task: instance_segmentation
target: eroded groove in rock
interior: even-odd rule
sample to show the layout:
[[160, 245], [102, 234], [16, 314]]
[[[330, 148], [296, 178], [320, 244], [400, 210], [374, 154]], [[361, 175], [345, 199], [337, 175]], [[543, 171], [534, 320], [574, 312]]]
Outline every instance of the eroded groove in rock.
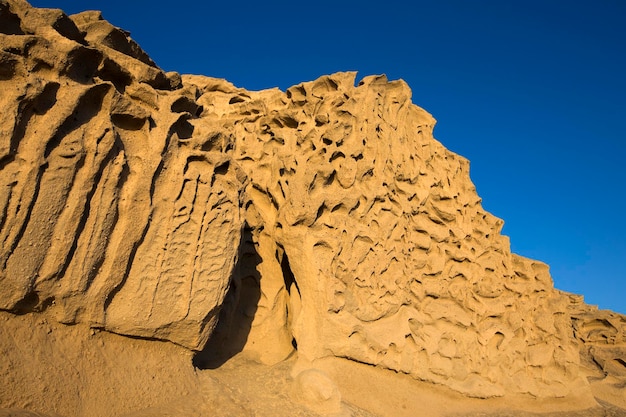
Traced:
[[123, 30], [111, 26], [97, 11], [68, 16], [57, 10], [36, 11], [22, 0], [0, 0], [0, 83], [2, 112], [0, 116], [0, 309], [18, 313], [44, 310], [62, 323], [84, 323], [124, 335], [167, 340], [194, 350], [205, 349], [196, 362], [216, 363], [242, 350], [264, 363], [277, 363], [295, 352], [309, 362], [331, 355], [390, 369], [479, 398], [521, 393], [539, 397], [561, 397], [588, 389], [584, 376], [601, 374], [624, 378], [626, 318], [614, 313], [596, 311], [574, 296], [555, 290], [546, 265], [511, 253], [508, 238], [500, 234], [503, 222], [484, 210], [469, 176], [469, 161], [449, 151], [433, 137], [434, 117], [412, 103], [410, 88], [402, 81], [388, 81], [385, 76], [368, 76], [355, 84], [356, 73], [336, 73], [286, 90], [246, 91], [220, 79], [163, 72]]

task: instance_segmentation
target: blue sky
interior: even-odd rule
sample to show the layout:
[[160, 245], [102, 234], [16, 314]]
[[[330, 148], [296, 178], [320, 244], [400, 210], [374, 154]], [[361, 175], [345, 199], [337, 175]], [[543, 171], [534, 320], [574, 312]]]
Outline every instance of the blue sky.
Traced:
[[360, 76], [384, 73], [391, 79], [403, 78], [413, 90], [413, 102], [427, 110], [438, 120], [434, 136], [451, 150], [471, 160], [471, 176], [486, 209], [505, 221], [504, 234], [510, 236], [513, 252], [549, 263], [556, 287], [585, 295], [586, 302], [626, 313], [626, 275], [623, 264], [626, 258], [626, 133], [626, 2], [619, 0], [581, 1], [531, 0], [510, 2], [454, 0], [401, 2], [333, 1], [298, 2], [288, 1], [170, 2], [138, 0], [31, 0], [33, 6], [62, 8], [69, 14], [88, 9], [102, 10], [106, 20], [127, 30], [163, 69], [225, 78], [239, 86], [249, 89], [289, 86], [337, 71], [357, 70]]

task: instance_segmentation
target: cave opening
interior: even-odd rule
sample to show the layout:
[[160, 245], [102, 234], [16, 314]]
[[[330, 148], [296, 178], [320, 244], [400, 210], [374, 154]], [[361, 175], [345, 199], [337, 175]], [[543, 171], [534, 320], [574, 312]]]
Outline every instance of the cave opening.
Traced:
[[199, 369], [217, 369], [236, 355], [245, 351], [257, 356], [260, 363], [271, 363], [283, 360], [297, 350], [297, 342], [293, 330], [293, 325], [300, 308], [300, 288], [291, 267], [289, 258], [283, 247], [272, 239], [260, 235], [260, 231], [246, 226], [243, 231], [237, 262], [214, 329], [203, 350], [194, 354], [193, 365]]
[[203, 349], [194, 355], [193, 364], [197, 369], [217, 369], [234, 356], [242, 351], [247, 341], [261, 296], [260, 282], [261, 278], [257, 266], [263, 261], [256, 249], [252, 235], [252, 229], [246, 225], [243, 230], [237, 261], [233, 271], [228, 290], [224, 298], [214, 330]]

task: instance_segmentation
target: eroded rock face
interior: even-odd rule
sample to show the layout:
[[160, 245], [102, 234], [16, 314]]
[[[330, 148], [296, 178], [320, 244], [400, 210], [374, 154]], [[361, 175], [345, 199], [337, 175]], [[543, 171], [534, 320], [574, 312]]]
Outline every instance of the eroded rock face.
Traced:
[[195, 101], [197, 93], [195, 87], [181, 88], [180, 77], [163, 73], [123, 32], [102, 20], [98, 13], [87, 12], [70, 18], [58, 10], [35, 9], [23, 2], [2, 2], [2, 29], [2, 114], [0, 144], [0, 202], [2, 251], [0, 255], [0, 308], [18, 313], [49, 308], [65, 323], [86, 322], [128, 335], [161, 338], [198, 350], [205, 343], [213, 326], [234, 266], [240, 238], [239, 198], [243, 177], [222, 150], [197, 149], [190, 121], [202, 111]]
[[445, 384], [471, 396], [498, 396], [509, 390], [540, 396], [564, 396], [578, 383], [578, 346], [571, 336], [571, 320], [567, 312], [568, 298], [554, 289], [546, 265], [510, 254], [508, 238], [499, 235], [503, 222], [484, 211], [469, 177], [467, 160], [448, 151], [432, 137], [433, 117], [410, 102], [410, 90], [403, 81], [388, 82], [385, 77], [367, 77], [355, 86], [355, 73], [341, 73], [292, 87], [287, 92], [231, 93], [228, 106], [219, 106], [229, 98], [207, 93], [198, 99], [208, 109], [224, 109], [203, 115], [203, 120], [220, 120], [234, 145], [233, 156], [250, 178], [246, 191], [245, 218], [258, 254], [260, 299], [247, 346], [263, 360], [281, 360], [291, 349], [291, 336], [284, 332], [290, 328], [300, 355], [311, 360], [333, 354], [407, 373], [419, 379]]
[[597, 312], [580, 307], [576, 298], [554, 289], [546, 265], [511, 254], [508, 239], [500, 234], [503, 222], [485, 211], [469, 177], [469, 161], [445, 149], [432, 135], [435, 119], [411, 102], [411, 91], [403, 81], [389, 81], [383, 76], [369, 76], [355, 84], [355, 73], [339, 73], [287, 89], [250, 92], [210, 77], [164, 73], [125, 32], [110, 25], [95, 11], [68, 17], [58, 10], [34, 9], [21, 0], [0, 0], [0, 104], [4, 110], [0, 115], [0, 309], [18, 313], [45, 310], [64, 323], [84, 322], [121, 334], [166, 340], [200, 351], [210, 337], [216, 354], [245, 350], [267, 364], [282, 361], [297, 348], [299, 357], [311, 361], [327, 356], [343, 357], [409, 374], [418, 379], [442, 384], [471, 396], [485, 397], [524, 392], [537, 397], [562, 397], [585, 386], [580, 371], [580, 348], [596, 342], [588, 326], [610, 323], [619, 335], [593, 357], [608, 356], [602, 372], [623, 373], [626, 321], [620, 315], [596, 319]]

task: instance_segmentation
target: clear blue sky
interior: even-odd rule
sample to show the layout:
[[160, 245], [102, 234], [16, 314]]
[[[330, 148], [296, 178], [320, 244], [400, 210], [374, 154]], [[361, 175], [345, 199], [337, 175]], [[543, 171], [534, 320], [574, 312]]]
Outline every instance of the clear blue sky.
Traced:
[[358, 70], [360, 76], [384, 73], [391, 79], [403, 78], [413, 90], [413, 101], [433, 114], [438, 121], [434, 136], [447, 147], [471, 160], [471, 176], [487, 210], [505, 220], [504, 234], [510, 236], [513, 252], [549, 263], [556, 288], [583, 294], [588, 303], [626, 313], [626, 133], [626, 0], [579, 1], [575, 0], [476, 1], [456, 0], [399, 2], [394, 0], [380, 1], [213, 1], [81, 0], [31, 0], [34, 6], [62, 8], [69, 14], [88, 9], [102, 10], [106, 19], [128, 31], [163, 69], [225, 78], [246, 89], [283, 88], [337, 71]]

